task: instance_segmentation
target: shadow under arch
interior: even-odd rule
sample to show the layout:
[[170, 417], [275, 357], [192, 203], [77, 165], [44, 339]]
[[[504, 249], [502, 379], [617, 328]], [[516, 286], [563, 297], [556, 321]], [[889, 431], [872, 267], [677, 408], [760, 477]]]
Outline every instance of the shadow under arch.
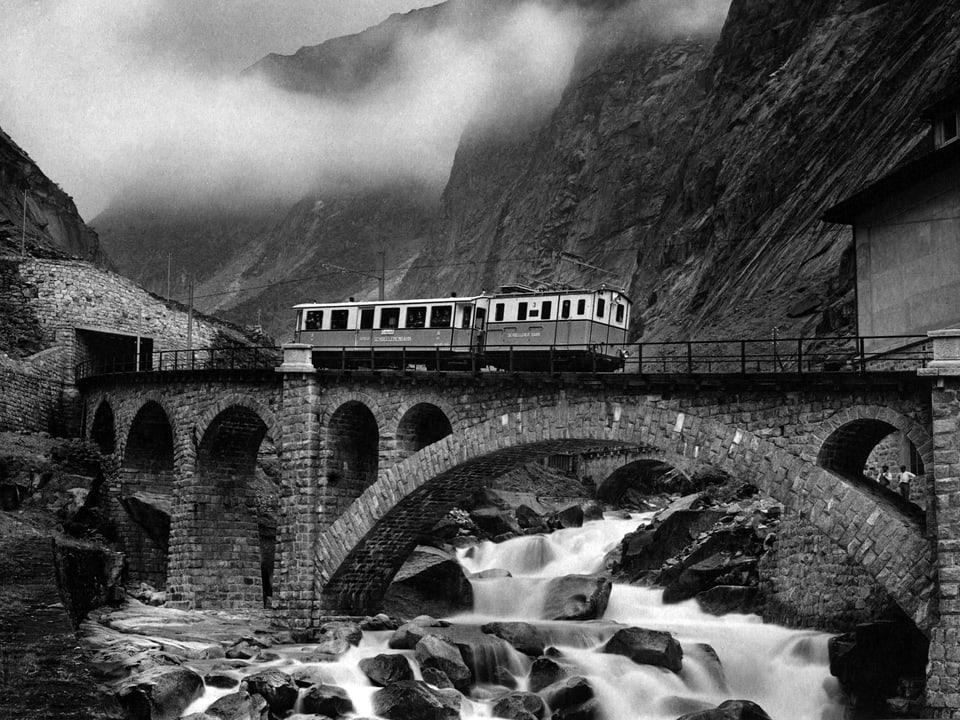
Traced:
[[166, 583], [175, 472], [173, 428], [167, 413], [157, 401], [149, 400], [139, 408], [132, 421], [123, 448], [123, 456], [120, 464], [118, 498], [126, 513], [118, 525], [125, 553], [129, 580], [148, 583], [162, 589]]
[[327, 422], [326, 433], [326, 454], [325, 471], [329, 493], [328, 506], [338, 515], [377, 480], [379, 468], [380, 433], [376, 417], [367, 405], [358, 400], [347, 400], [332, 413]]
[[103, 399], [97, 405], [90, 431], [90, 438], [97, 446], [102, 455], [112, 455], [116, 450], [116, 421], [113, 409], [109, 401]]
[[405, 412], [399, 421], [395, 435], [397, 449], [400, 457], [405, 457], [452, 434], [452, 426], [449, 419], [442, 409], [434, 404], [426, 402], [421, 402], [414, 405]]
[[235, 405], [220, 411], [209, 423], [198, 444], [193, 482], [197, 491], [198, 502], [189, 503], [185, 529], [193, 546], [183, 580], [192, 591], [194, 608], [232, 607], [261, 607], [265, 600], [263, 569], [265, 562], [262, 550], [258, 505], [257, 468], [262, 446], [268, 434], [268, 426], [258, 412], [248, 407]]
[[625, 464], [610, 474], [598, 485], [596, 494], [599, 501], [614, 505], [620, 505], [625, 495], [631, 490], [636, 490], [644, 494], [655, 493], [658, 485], [668, 481], [672, 477], [689, 483], [690, 479], [686, 472], [663, 459], [651, 457], [634, 460]]

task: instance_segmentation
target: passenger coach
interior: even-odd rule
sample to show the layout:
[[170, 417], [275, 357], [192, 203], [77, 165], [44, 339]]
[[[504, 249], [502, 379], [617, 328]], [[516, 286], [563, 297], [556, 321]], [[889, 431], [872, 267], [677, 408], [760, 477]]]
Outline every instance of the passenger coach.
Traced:
[[347, 302], [297, 305], [296, 341], [313, 345], [313, 360], [315, 367], [409, 367], [421, 365], [431, 369], [478, 369], [488, 366], [508, 370], [535, 370], [553, 368], [559, 370], [614, 370], [622, 367], [629, 326], [630, 301], [620, 289], [602, 286], [597, 290], [533, 290], [520, 286], [507, 286], [497, 293], [473, 296], [391, 301]]

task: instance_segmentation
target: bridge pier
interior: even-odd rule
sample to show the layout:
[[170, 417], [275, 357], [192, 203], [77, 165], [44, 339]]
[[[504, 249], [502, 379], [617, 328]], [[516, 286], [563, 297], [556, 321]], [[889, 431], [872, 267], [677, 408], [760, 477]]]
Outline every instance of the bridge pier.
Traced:
[[939, 621], [931, 632], [926, 691], [928, 706], [937, 718], [960, 718], [960, 329], [932, 331], [934, 359], [927, 368], [918, 371], [919, 375], [932, 378], [931, 396], [934, 464], [933, 471], [934, 520], [933, 535], [936, 539], [936, 561], [939, 578]]
[[314, 550], [322, 512], [319, 402], [320, 390], [316, 373], [310, 358], [311, 345], [288, 344], [284, 346], [284, 362], [276, 371], [283, 375], [279, 419], [281, 429], [281, 468], [282, 486], [277, 533], [278, 560], [276, 574], [276, 611], [284, 621], [295, 627], [305, 627], [310, 624], [314, 613]]

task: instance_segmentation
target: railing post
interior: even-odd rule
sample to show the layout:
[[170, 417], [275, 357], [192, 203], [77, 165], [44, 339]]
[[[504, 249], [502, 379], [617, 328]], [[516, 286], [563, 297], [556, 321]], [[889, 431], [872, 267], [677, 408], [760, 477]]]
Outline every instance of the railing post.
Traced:
[[643, 350], [643, 343], [638, 343], [638, 348], [637, 352], [638, 356], [638, 374], [643, 374], [643, 359], [644, 355]]
[[400, 370], [402, 375], [406, 375], [407, 362], [406, 357], [406, 347], [402, 345], [401, 350], [401, 365]]
[[802, 367], [803, 357], [803, 342], [802, 338], [798, 338], [797, 343], [797, 373], [802, 373], [803, 371]]
[[689, 341], [686, 342], [687, 354], [687, 373], [692, 374], [693, 372], [692, 343]]
[[741, 374], [747, 374], [746, 348], [746, 340], [741, 339], [740, 342], [741, 369]]
[[551, 378], [554, 376], [555, 346], [554, 345], [551, 345], [549, 351], [549, 374]]
[[440, 348], [436, 346], [435, 351], [435, 368], [438, 373], [441, 369], [441, 359]]
[[512, 373], [514, 370], [514, 350], [513, 345], [509, 346], [508, 363], [508, 371]]
[[865, 372], [865, 342], [863, 337], [858, 337], [859, 370], [860, 374]]

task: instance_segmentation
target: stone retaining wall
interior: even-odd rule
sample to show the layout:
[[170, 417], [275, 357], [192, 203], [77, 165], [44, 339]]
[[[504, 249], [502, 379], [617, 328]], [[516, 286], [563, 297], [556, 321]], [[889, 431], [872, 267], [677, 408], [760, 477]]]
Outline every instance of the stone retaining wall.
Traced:
[[820, 530], [795, 514], [788, 514], [782, 519], [778, 530], [776, 546], [762, 558], [760, 566], [760, 588], [765, 598], [764, 621], [792, 627], [817, 629], [829, 632], [849, 632], [859, 623], [870, 621], [897, 610], [896, 603], [874, 578]]
[[14, 431], [47, 432], [51, 434], [61, 434], [64, 428], [64, 420], [60, 402], [63, 385], [58, 374], [51, 374], [47, 367], [51, 358], [58, 350], [52, 349], [22, 361], [18, 361], [0, 353], [0, 431]]

